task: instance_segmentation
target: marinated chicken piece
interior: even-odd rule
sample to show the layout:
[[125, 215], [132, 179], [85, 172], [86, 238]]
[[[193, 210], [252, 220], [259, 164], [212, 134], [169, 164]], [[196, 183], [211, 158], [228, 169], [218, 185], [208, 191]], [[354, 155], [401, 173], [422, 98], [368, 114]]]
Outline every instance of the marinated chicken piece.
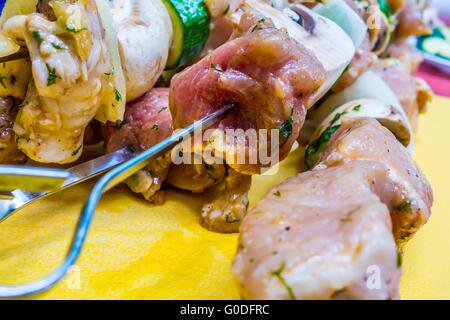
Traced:
[[241, 236], [232, 269], [237, 279], [243, 296], [248, 299], [398, 299], [398, 288], [400, 275], [401, 256], [397, 249], [428, 219], [433, 198], [429, 184], [406, 150], [396, 139], [390, 131], [383, 127], [375, 119], [364, 118], [343, 122], [331, 138], [313, 170], [298, 175], [273, 188], [245, 217], [241, 226]]
[[371, 52], [372, 46], [368, 34], [363, 41], [361, 45], [357, 50], [354, 57], [350, 63], [348, 70], [344, 72], [340, 79], [332, 89], [334, 92], [338, 92], [350, 86], [366, 71], [376, 62], [377, 58], [376, 54]]
[[233, 169], [229, 167], [225, 181], [225, 187], [218, 197], [211, 202], [203, 206], [201, 216], [200, 223], [208, 230], [225, 233], [231, 233], [238, 232], [240, 224], [247, 212], [249, 202], [248, 199], [248, 194], [251, 184], [251, 176], [238, 173]]
[[[105, 137], [106, 151], [109, 153], [125, 147], [134, 147], [138, 153], [146, 150], [172, 135], [172, 124], [171, 115], [168, 108], [169, 90], [165, 88], [155, 88], [144, 96], [137, 100], [127, 104], [124, 121], [120, 123], [113, 124], [109, 123], [104, 131]], [[169, 171], [171, 163], [171, 157], [170, 153], [158, 158], [152, 164], [136, 173], [126, 181], [131, 190], [137, 193], [141, 193], [145, 199], [156, 203], [160, 203], [164, 200], [163, 193], [158, 192]]]
[[[112, 87], [107, 75], [111, 68], [108, 51], [102, 36], [102, 25], [98, 16], [85, 10], [82, 3], [53, 2], [58, 4], [58, 13], [60, 17], [57, 22], [48, 21], [42, 14], [31, 14], [27, 16], [15, 16], [5, 22], [2, 32], [19, 43], [25, 44], [30, 52], [33, 75], [23, 105], [18, 114], [14, 126], [17, 145], [25, 154], [35, 161], [44, 162], [66, 163], [75, 161], [81, 154], [84, 130], [103, 105], [117, 104], [121, 97], [120, 93]], [[65, 29], [60, 25], [66, 21]]]
[[111, 11], [115, 23], [121, 59], [126, 81], [127, 101], [132, 101], [140, 97], [152, 88], [162, 73], [166, 65], [167, 60], [170, 47], [172, 43], [173, 31], [172, 23], [168, 12], [161, 0], [110, 0]]
[[[121, 58], [126, 78], [127, 101], [132, 101], [140, 97], [151, 89], [163, 71], [166, 64], [169, 50], [172, 40], [173, 32], [172, 23], [168, 12], [162, 1], [158, 0], [146, 1], [148, 0], [108, 0], [115, 23]], [[56, 17], [50, 4], [51, 0], [41, 0], [38, 4], [38, 12], [42, 13], [51, 21], [56, 21]]]
[[417, 4], [417, 1], [413, 0], [406, 0], [404, 6], [399, 10], [398, 15], [398, 21], [395, 32], [395, 37], [402, 39], [412, 36], [416, 36], [430, 34], [431, 31], [426, 23], [423, 18], [422, 13]]
[[[238, 172], [245, 174], [260, 173], [261, 168], [269, 166], [258, 159], [258, 149], [242, 132], [251, 129], [268, 129], [268, 150], [272, 150], [270, 128], [281, 133], [279, 159], [284, 159], [288, 154], [299, 132], [305, 117], [305, 102], [313, 92], [317, 90], [324, 81], [324, 69], [317, 59], [300, 44], [291, 39], [285, 29], [274, 29], [270, 19], [261, 17], [255, 25], [254, 16], [246, 13], [241, 20], [241, 34], [218, 48], [199, 62], [176, 75], [171, 81], [170, 108], [175, 128], [182, 128], [227, 105], [233, 104], [237, 106], [222, 120], [215, 126], [218, 137], [224, 137], [226, 129], [242, 129], [241, 133], [237, 131], [233, 142], [224, 144], [222, 139], [212, 139], [214, 148], [217, 154], [225, 159], [227, 154], [245, 154], [245, 164], [240, 164], [235, 161], [227, 164]], [[249, 159], [255, 159], [255, 155], [257, 160], [255, 164], [249, 164]]]
[[242, 222], [238, 250], [233, 262], [232, 269], [244, 299], [398, 299], [398, 289], [401, 272], [398, 263], [398, 253], [392, 233], [391, 221], [388, 208], [380, 199], [378, 193], [390, 193], [392, 187], [387, 180], [388, 169], [380, 163], [352, 161], [335, 167], [302, 173], [273, 188], [247, 215]]
[[423, 111], [426, 110], [426, 106], [431, 99], [432, 95], [431, 89], [422, 81], [418, 81], [410, 75], [410, 72], [407, 67], [398, 60], [390, 58], [392, 59], [379, 59], [371, 69], [373, 71], [383, 79], [392, 90], [398, 99], [409, 119], [414, 130], [417, 131], [419, 111]]
[[[82, 154], [84, 130], [94, 117], [101, 122], [122, 120], [126, 101], [134, 100], [150, 90], [165, 67], [173, 33], [171, 21], [168, 11], [160, 0], [151, 1], [141, 0], [116, 0], [105, 3], [92, 0], [80, 1], [58, 0], [42, 0], [36, 6], [38, 13], [13, 16], [4, 23], [1, 36], [17, 46], [26, 46], [29, 51], [32, 62], [32, 80], [29, 73], [25, 83], [16, 76], [15, 82], [25, 88], [30, 83], [25, 99], [24, 106], [17, 116], [14, 129], [18, 139], [18, 147], [32, 159], [39, 162], [69, 163], [74, 161]], [[31, 70], [22, 65], [19, 70]]]
[[325, 168], [339, 165], [356, 160], [365, 161], [375, 161], [385, 166], [389, 170], [387, 175], [393, 186], [393, 190], [390, 190], [391, 194], [382, 196], [380, 194], [381, 190], [376, 192], [391, 211], [394, 238], [400, 248], [413, 236], [416, 231], [426, 223], [430, 215], [430, 210], [433, 200], [433, 196], [431, 188], [423, 173], [411, 157], [406, 149], [387, 128], [383, 127], [377, 120], [367, 118], [344, 122], [331, 138], [325, 150], [320, 156], [314, 170], [319, 170]]
[[13, 126], [18, 104], [15, 99], [11, 98], [4, 98], [0, 97], [0, 164], [10, 164], [19, 162], [23, 162], [25, 159], [25, 155], [17, 149], [16, 145], [15, 136], [13, 130]]

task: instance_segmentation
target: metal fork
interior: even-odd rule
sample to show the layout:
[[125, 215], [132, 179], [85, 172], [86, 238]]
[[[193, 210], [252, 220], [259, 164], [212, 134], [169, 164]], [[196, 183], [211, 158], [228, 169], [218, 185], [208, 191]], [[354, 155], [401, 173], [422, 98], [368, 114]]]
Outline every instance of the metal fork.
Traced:
[[[207, 116], [206, 117], [179, 131], [167, 139], [121, 164], [104, 175], [95, 185], [87, 201], [82, 209], [69, 250], [63, 262], [52, 272], [48, 275], [40, 279], [28, 283], [17, 285], [0, 285], [0, 298], [6, 298], [15, 297], [39, 293], [50, 288], [63, 278], [70, 268], [76, 261], [80, 253], [95, 211], [102, 194], [148, 165], [154, 159], [168, 152], [187, 137], [191, 136], [197, 129], [206, 129], [216, 122], [228, 111], [235, 105], [229, 105], [218, 111]], [[29, 204], [25, 196], [24, 205]]]
[[21, 209], [36, 201], [67, 188], [75, 185], [101, 174], [130, 159], [136, 155], [136, 154], [132, 148], [124, 148], [117, 151], [77, 165], [67, 170], [68, 176], [60, 188], [51, 191], [35, 192], [31, 192], [18, 189], [11, 192], [2, 192], [0, 195], [0, 206], [0, 222], [2, 222]]

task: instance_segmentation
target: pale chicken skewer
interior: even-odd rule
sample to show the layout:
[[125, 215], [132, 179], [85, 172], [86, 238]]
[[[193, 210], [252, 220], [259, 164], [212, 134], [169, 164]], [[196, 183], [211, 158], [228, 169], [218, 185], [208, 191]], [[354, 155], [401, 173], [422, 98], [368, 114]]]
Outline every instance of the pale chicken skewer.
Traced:
[[[383, 127], [374, 119], [362, 118], [345, 121], [333, 135], [312, 171], [300, 174], [275, 187], [251, 210], [242, 223], [238, 250], [233, 263], [233, 269], [244, 297], [251, 299], [387, 299], [398, 298], [398, 286], [400, 274], [401, 256], [397, 251], [428, 218], [433, 199], [431, 189], [427, 181], [404, 147], [399, 143], [390, 131]], [[378, 287], [370, 283], [374, 267], [378, 268]]]
[[[17, 147], [26, 153], [28, 157], [39, 162], [67, 163], [76, 160], [82, 154], [82, 143], [85, 128], [94, 117], [100, 121], [122, 121], [125, 102], [138, 98], [151, 89], [164, 69], [168, 56], [173, 34], [172, 23], [166, 8], [161, 1], [123, 0], [111, 1], [107, 3], [103, 0], [91, 0], [84, 2], [56, 1], [41, 1], [39, 8], [42, 14], [35, 13], [12, 16], [2, 15], [2, 40], [9, 45], [26, 45], [31, 56], [33, 75], [26, 96], [8, 92], [6, 95], [12, 95], [24, 100], [15, 122], [14, 130], [17, 136]], [[28, 81], [16, 81], [11, 87], [11, 91], [16, 87], [27, 89]], [[6, 64], [20, 63], [22, 71], [29, 68], [27, 60], [23, 59]], [[26, 2], [20, 6], [26, 7]]]

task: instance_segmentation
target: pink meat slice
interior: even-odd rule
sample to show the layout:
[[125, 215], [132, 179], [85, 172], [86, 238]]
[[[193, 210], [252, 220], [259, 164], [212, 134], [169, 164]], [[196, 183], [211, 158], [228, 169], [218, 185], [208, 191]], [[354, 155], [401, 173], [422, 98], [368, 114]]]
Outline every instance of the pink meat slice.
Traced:
[[[264, 18], [253, 24], [243, 18], [241, 23], [248, 31], [224, 44], [194, 65], [178, 74], [172, 79], [170, 89], [170, 109], [173, 119], [174, 128], [185, 127], [231, 103], [237, 106], [215, 126], [223, 131], [227, 129], [275, 129], [277, 133], [292, 122], [292, 133], [280, 135], [280, 161], [287, 156], [302, 127], [306, 113], [305, 104], [309, 96], [323, 83], [325, 71], [317, 59], [305, 48], [290, 38], [286, 30], [272, 28], [269, 19]], [[227, 163], [239, 173], [250, 174], [259, 173], [261, 168], [265, 166], [259, 160], [257, 164], [246, 164]], [[248, 160], [251, 154], [257, 154], [259, 149], [248, 143], [246, 137], [245, 154]], [[236, 141], [243, 138], [237, 135]], [[271, 147], [269, 138], [268, 148]]]
[[345, 122], [341, 126], [331, 138], [326, 149], [321, 155], [315, 169], [334, 166], [355, 160], [364, 161], [375, 161], [384, 165], [389, 169], [388, 174], [389, 178], [395, 186], [395, 192], [387, 188], [376, 191], [383, 202], [387, 204], [391, 212], [394, 237], [400, 247], [409, 240], [417, 230], [425, 224], [430, 216], [433, 199], [433, 194], [429, 183], [421, 170], [404, 147], [389, 130], [382, 126], [374, 119], [363, 118], [357, 120]]
[[137, 100], [127, 104], [123, 124], [107, 125], [105, 132], [105, 140], [108, 154], [109, 153], [127, 146], [133, 146], [138, 151], [144, 151], [172, 135], [172, 119], [168, 108], [169, 98], [169, 90], [166, 88], [154, 88], [144, 96]]

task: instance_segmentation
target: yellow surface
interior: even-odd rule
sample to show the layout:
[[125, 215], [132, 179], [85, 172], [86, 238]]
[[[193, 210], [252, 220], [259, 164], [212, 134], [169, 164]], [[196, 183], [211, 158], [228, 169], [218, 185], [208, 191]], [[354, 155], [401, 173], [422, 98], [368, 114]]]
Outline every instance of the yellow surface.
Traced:
[[[72, 273], [51, 290], [33, 297], [43, 299], [218, 299], [232, 299], [239, 298], [230, 270], [230, 264], [236, 248], [237, 235], [224, 235], [205, 231], [198, 223], [198, 215], [202, 204], [209, 195], [194, 195], [174, 190], [168, 191], [168, 202], [162, 207], [153, 206], [131, 193], [122, 185], [105, 195], [98, 209], [81, 257]], [[450, 195], [450, 159], [449, 136], [450, 100], [436, 97], [427, 115], [421, 117], [419, 133], [416, 140], [416, 158], [434, 188], [435, 202], [431, 219], [407, 246], [403, 262], [403, 276], [401, 282], [401, 295], [403, 299], [450, 299]], [[60, 262], [67, 248], [78, 213], [89, 192], [92, 182], [52, 197], [26, 209], [0, 225], [0, 284], [11, 284], [32, 280], [47, 273]], [[255, 177], [255, 183], [250, 195], [252, 205], [263, 196], [272, 185], [296, 174], [300, 166], [300, 149], [281, 164], [279, 175], [273, 176]]]

